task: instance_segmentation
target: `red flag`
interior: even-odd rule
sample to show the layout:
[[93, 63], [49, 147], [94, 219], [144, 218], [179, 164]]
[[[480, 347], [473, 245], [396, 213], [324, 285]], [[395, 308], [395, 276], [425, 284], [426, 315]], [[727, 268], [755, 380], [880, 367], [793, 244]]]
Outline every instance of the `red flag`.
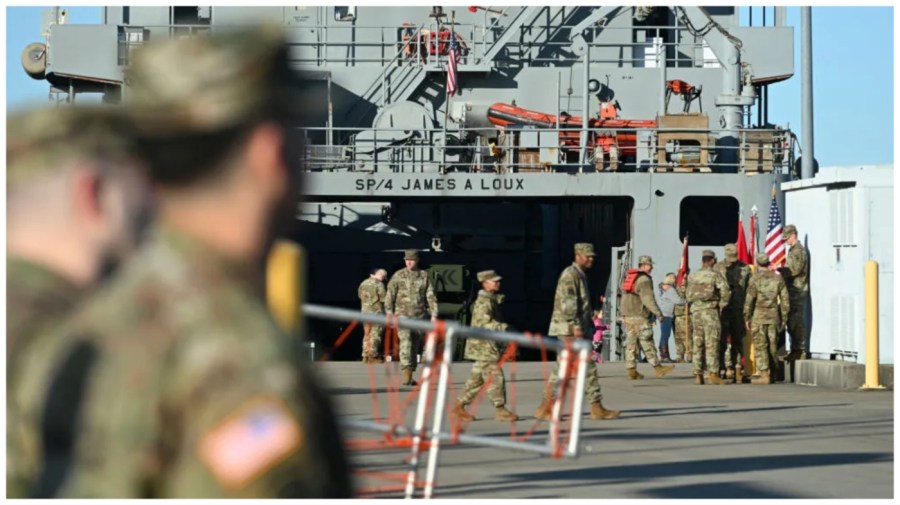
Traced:
[[737, 239], [736, 244], [738, 259], [746, 264], [750, 264], [751, 262], [749, 253], [747, 249], [747, 245], [742, 221], [739, 216], [738, 225], [738, 235]]
[[751, 215], [750, 224], [750, 233], [749, 254], [750, 264], [751, 266], [755, 264], [755, 256], [757, 248], [756, 229], [757, 225], [756, 216], [756, 208], [755, 206]]
[[688, 236], [686, 235], [683, 241], [683, 250], [681, 262], [677, 275], [676, 284], [679, 288], [682, 286], [689, 272], [688, 259]]

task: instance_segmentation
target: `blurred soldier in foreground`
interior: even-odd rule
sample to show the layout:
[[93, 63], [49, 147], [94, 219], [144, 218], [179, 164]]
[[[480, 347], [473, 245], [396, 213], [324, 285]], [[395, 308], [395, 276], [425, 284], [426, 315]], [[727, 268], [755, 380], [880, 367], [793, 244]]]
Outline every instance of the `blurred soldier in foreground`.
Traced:
[[790, 336], [790, 352], [784, 360], [806, 359], [806, 329], [804, 312], [808, 293], [808, 281], [809, 275], [807, 250], [798, 240], [796, 226], [787, 224], [784, 229], [782, 235], [789, 248], [786, 255], [785, 266], [779, 269], [786, 283], [790, 299], [790, 311], [787, 321], [787, 329]]
[[159, 194], [160, 220], [148, 242], [109, 285], [78, 312], [61, 340], [70, 343], [47, 390], [44, 438], [49, 441], [42, 483], [45, 494], [81, 497], [351, 497], [352, 490], [341, 441], [329, 402], [301, 355], [300, 342], [287, 338], [277, 327], [265, 305], [261, 266], [280, 224], [291, 223], [299, 190], [296, 143], [288, 139], [297, 104], [282, 31], [258, 28], [149, 44], [135, 52], [128, 76], [130, 105], [141, 119], [136, 132]]
[[66, 107], [33, 109], [13, 115], [7, 123], [7, 388], [8, 395], [7, 438], [7, 495], [13, 499], [32, 496], [39, 465], [41, 447], [34, 410], [39, 394], [32, 389], [40, 374], [49, 373], [45, 347], [56, 345], [50, 333], [101, 280], [135, 248], [150, 216], [152, 193], [139, 164], [135, 161], [134, 144], [122, 133], [128, 123], [122, 111], [113, 107]]
[[687, 284], [687, 300], [691, 305], [691, 315], [693, 326], [693, 368], [696, 384], [702, 385], [704, 368], [707, 372], [707, 381], [711, 384], [726, 384], [719, 376], [720, 367], [718, 350], [720, 345], [720, 314], [729, 301], [731, 295], [726, 280], [712, 268], [715, 263], [715, 252], [705, 249], [702, 253], [702, 269], [690, 274]]
[[760, 252], [755, 256], [759, 269], [751, 277], [748, 285], [743, 312], [747, 328], [753, 340], [756, 367], [759, 373], [750, 380], [754, 384], [770, 384], [772, 380], [770, 369], [777, 365], [776, 356], [778, 345], [777, 338], [788, 316], [790, 307], [788, 290], [782, 277], [768, 270], [769, 259], [766, 253]]
[[[386, 292], [383, 282], [388, 273], [383, 269], [375, 269], [359, 286], [358, 293], [361, 303], [361, 313], [385, 314], [384, 303]], [[364, 332], [362, 352], [362, 362], [374, 364], [385, 362], [382, 353], [382, 345], [383, 325], [364, 323]]]
[[[585, 271], [592, 267], [595, 255], [592, 243], [577, 243], [574, 248], [575, 252], [575, 261], [562, 272], [559, 278], [555, 294], [553, 311], [548, 335], [557, 337], [561, 340], [572, 339], [581, 339], [593, 334], [592, 310]], [[607, 420], [619, 417], [620, 412], [616, 410], [608, 410], [603, 406], [601, 390], [594, 360], [589, 360], [587, 364], [585, 392], [591, 404], [591, 418], [596, 420], [601, 419]], [[561, 352], [557, 352], [557, 363], [544, 390], [543, 399], [536, 412], [535, 417], [540, 420], [550, 420], [560, 366]]]
[[725, 379], [733, 379], [738, 383], [743, 382], [743, 370], [741, 366], [741, 360], [743, 356], [743, 339], [745, 328], [743, 315], [744, 299], [751, 271], [749, 266], [738, 259], [737, 248], [735, 244], [731, 243], [724, 246], [724, 262], [715, 264], [713, 269], [726, 279], [731, 292], [731, 296], [727, 306], [723, 310], [720, 317], [722, 326], [721, 335], [722, 342], [719, 353], [720, 364], [726, 369], [725, 374]]
[[[519, 416], [505, 407], [506, 399], [505, 377], [501, 366], [498, 365], [501, 356], [500, 343], [496, 341], [473, 338], [467, 338], [465, 346], [465, 358], [475, 361], [469, 378], [465, 384], [463, 392], [458, 399], [454, 412], [460, 419], [471, 421], [475, 417], [464, 409], [477, 395], [483, 384], [489, 381], [488, 395], [495, 408], [495, 420], [504, 421], [517, 421]], [[505, 296], [499, 294], [501, 277], [492, 270], [478, 272], [477, 277], [482, 285], [472, 309], [470, 327], [501, 331], [506, 331], [508, 326], [499, 310]]]
[[[423, 319], [429, 314], [432, 322], [437, 321], [438, 310], [436, 297], [428, 273], [418, 268], [419, 255], [416, 250], [406, 250], [404, 254], [405, 268], [401, 269], [394, 273], [388, 284], [385, 302], [385, 309], [387, 314], [419, 319]], [[400, 328], [398, 332], [399, 346], [399, 355], [402, 371], [402, 385], [415, 386], [416, 384], [412, 377], [417, 365], [414, 355], [419, 346], [420, 333], [408, 329]]]
[[653, 267], [653, 262], [651, 256], [639, 256], [639, 269], [633, 273], [637, 277], [626, 281], [627, 289], [623, 289], [620, 310], [626, 330], [626, 354], [625, 358], [628, 380], [635, 380], [644, 379], [643, 375], [637, 372], [637, 357], [639, 344], [657, 377], [662, 377], [674, 369], [673, 365], [664, 366], [660, 363], [653, 340], [653, 331], [649, 319], [652, 314], [662, 323], [663, 315], [656, 302], [651, 274]]

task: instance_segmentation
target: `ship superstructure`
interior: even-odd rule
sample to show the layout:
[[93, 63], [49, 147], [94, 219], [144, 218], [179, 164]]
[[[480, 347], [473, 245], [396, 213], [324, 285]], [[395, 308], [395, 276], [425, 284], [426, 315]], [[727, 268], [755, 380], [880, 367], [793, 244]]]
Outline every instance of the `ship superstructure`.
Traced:
[[[604, 294], [608, 318], [615, 313], [616, 285], [639, 254], [655, 257], [657, 282], [678, 268], [683, 238], [688, 235], [693, 267], [697, 269], [700, 249], [718, 249], [735, 240], [738, 215], [748, 218], [753, 207], [766, 216], [773, 184], [794, 178], [798, 145], [790, 129], [768, 122], [768, 87], [793, 76], [793, 28], [785, 24], [785, 7], [770, 8], [761, 25], [739, 21], [736, 7], [341, 7], [105, 7], [103, 25], [66, 24], [63, 10], [49, 9], [44, 24], [44, 42], [31, 45], [23, 55], [26, 70], [34, 77], [47, 79], [60, 99], [74, 99], [80, 92], [103, 92], [108, 101], [128, 100], [122, 77], [133, 49], [160, 37], [186, 37], [261, 21], [284, 25], [291, 43], [292, 64], [307, 78], [309, 124], [295, 133], [307, 145], [306, 188], [298, 215], [305, 223], [301, 239], [309, 254], [308, 300], [315, 303], [356, 307], [356, 286], [372, 267], [401, 268], [401, 249], [417, 248], [436, 279], [443, 317], [464, 318], [476, 270], [495, 269], [504, 277], [505, 314], [517, 329], [545, 333], [558, 274], [571, 261], [574, 242], [592, 241], [599, 255], [589, 279], [596, 305]], [[448, 94], [447, 81], [450, 73], [457, 89]], [[330, 338], [322, 327], [318, 338]]]

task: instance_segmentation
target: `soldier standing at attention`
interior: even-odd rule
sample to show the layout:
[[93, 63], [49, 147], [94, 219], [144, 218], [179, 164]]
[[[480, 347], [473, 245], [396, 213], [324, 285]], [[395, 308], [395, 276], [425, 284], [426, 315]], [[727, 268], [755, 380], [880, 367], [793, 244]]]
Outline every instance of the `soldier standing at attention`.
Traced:
[[125, 134], [127, 119], [122, 110], [108, 107], [68, 107], [31, 109], [11, 116], [7, 124], [7, 389], [8, 394], [7, 439], [7, 495], [12, 498], [31, 498], [39, 469], [41, 448], [35, 400], [42, 395], [32, 388], [42, 374], [49, 373], [45, 347], [55, 347], [53, 330], [136, 248], [151, 214], [152, 192], [136, 156], [134, 143]]
[[798, 241], [796, 225], [787, 225], [784, 229], [782, 235], [789, 247], [786, 257], [785, 266], [779, 269], [785, 280], [790, 298], [790, 312], [787, 319], [787, 329], [790, 335], [790, 352], [784, 359], [789, 360], [806, 359], [806, 329], [804, 312], [808, 293], [808, 279], [809, 273], [807, 252], [804, 246]]
[[691, 273], [687, 283], [687, 300], [691, 305], [691, 315], [693, 326], [693, 370], [697, 385], [703, 385], [704, 358], [705, 356], [705, 368], [708, 373], [707, 379], [710, 384], [722, 384], [726, 383], [719, 377], [720, 366], [718, 352], [720, 344], [720, 314], [730, 299], [730, 291], [724, 278], [713, 269], [715, 262], [715, 252], [706, 249], [702, 253], [702, 270]]
[[[430, 315], [431, 321], [436, 323], [438, 313], [437, 300], [435, 296], [432, 283], [427, 273], [418, 268], [419, 257], [417, 250], [406, 250], [404, 255], [405, 267], [394, 273], [388, 284], [385, 300], [385, 309], [387, 314], [420, 319], [424, 319], [426, 315]], [[402, 385], [416, 386], [412, 376], [417, 366], [413, 353], [418, 347], [418, 342], [421, 337], [420, 333], [401, 328], [398, 330], [399, 346], [399, 355], [402, 371]]]
[[129, 107], [144, 120], [133, 125], [152, 179], [158, 188], [159, 221], [146, 243], [113, 280], [70, 319], [59, 341], [67, 344], [45, 389], [45, 464], [40, 489], [48, 496], [130, 498], [350, 497], [353, 490], [343, 446], [329, 401], [302, 352], [301, 343], [280, 331], [266, 306], [262, 266], [270, 245], [293, 222], [300, 186], [299, 145], [289, 138], [304, 99], [288, 65], [288, 48], [281, 28], [264, 27], [150, 42], [134, 52], [129, 69]]
[[[502, 368], [498, 365], [501, 355], [499, 342], [474, 338], [467, 338], [465, 346], [465, 358], [475, 361], [469, 378], [465, 384], [463, 392], [458, 399], [454, 412], [460, 419], [470, 421], [475, 417], [464, 409], [475, 397], [484, 383], [490, 381], [488, 395], [495, 408], [495, 420], [504, 421], [517, 421], [519, 416], [505, 407], [506, 399], [505, 377]], [[481, 282], [482, 287], [473, 306], [470, 327], [499, 331], [507, 331], [508, 325], [503, 318], [500, 307], [505, 296], [499, 293], [501, 277], [492, 270], [477, 273], [477, 279]]]
[[[687, 304], [684, 303], [680, 304], [676, 304], [674, 310], [674, 319], [673, 323], [675, 336], [676, 352], [676, 363], [692, 362], [691, 341], [691, 330], [692, 326], [688, 314]], [[682, 301], [686, 299], [686, 279], [683, 279], [681, 285], [675, 287], [675, 291]]]
[[642, 348], [647, 360], [653, 367], [657, 377], [662, 377], [674, 369], [674, 365], [663, 366], [659, 360], [653, 340], [653, 332], [650, 322], [651, 313], [662, 323], [663, 315], [656, 302], [651, 273], [653, 269], [653, 262], [651, 256], [639, 256], [639, 268], [631, 290], [623, 292], [621, 300], [620, 311], [626, 331], [626, 352], [625, 356], [628, 380], [644, 379], [643, 375], [636, 371], [637, 362], [638, 344]]
[[736, 244], [731, 243], [724, 246], [724, 262], [715, 264], [714, 270], [725, 278], [731, 292], [731, 298], [720, 316], [722, 328], [721, 333], [722, 344], [720, 348], [719, 357], [720, 363], [726, 370], [725, 375], [726, 379], [733, 379], [737, 383], [743, 382], [743, 371], [740, 360], [743, 356], [743, 338], [745, 327], [743, 315], [744, 299], [748, 282], [751, 272], [750, 267], [738, 259]]
[[755, 256], [759, 269], [751, 277], [748, 286], [743, 310], [743, 314], [746, 321], [745, 326], [752, 336], [758, 374], [751, 379], [752, 384], [770, 384], [772, 381], [770, 369], [776, 365], [777, 342], [778, 334], [783, 328], [788, 316], [790, 307], [789, 294], [783, 278], [775, 273], [768, 270], [769, 258], [765, 252], [760, 252]]
[[[386, 292], [383, 282], [387, 274], [386, 270], [378, 268], [372, 271], [367, 279], [362, 282], [357, 290], [361, 303], [361, 313], [384, 314], [384, 303]], [[362, 352], [362, 363], [383, 363], [385, 358], [381, 355], [382, 345], [383, 325], [364, 323], [364, 334]]]
[[[574, 248], [575, 252], [575, 261], [562, 272], [559, 278], [555, 294], [553, 311], [548, 335], [557, 337], [561, 340], [572, 339], [582, 339], [593, 333], [592, 313], [586, 271], [592, 267], [595, 255], [592, 243], [577, 243]], [[615, 410], [608, 410], [603, 406], [601, 390], [594, 360], [589, 360], [587, 364], [585, 392], [591, 404], [591, 418], [595, 420], [602, 419], [606, 420], [618, 418], [621, 412]], [[543, 393], [543, 399], [536, 412], [535, 417], [540, 420], [550, 420], [558, 377], [561, 352], [557, 352], [557, 364], [551, 375]]]

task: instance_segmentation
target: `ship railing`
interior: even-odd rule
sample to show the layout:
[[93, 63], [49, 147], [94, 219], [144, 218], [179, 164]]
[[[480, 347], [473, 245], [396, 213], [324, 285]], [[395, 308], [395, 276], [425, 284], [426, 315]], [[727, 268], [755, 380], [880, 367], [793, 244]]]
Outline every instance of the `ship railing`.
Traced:
[[[413, 423], [409, 426], [402, 412], [389, 414], [386, 420], [375, 412], [372, 420], [346, 416], [338, 421], [345, 427], [388, 435], [393, 439], [410, 439], [411, 454], [408, 460], [409, 467], [405, 482], [405, 498], [415, 498], [417, 483], [422, 482], [422, 498], [432, 498], [436, 482], [441, 444], [462, 444], [532, 453], [557, 459], [578, 457], [580, 453], [580, 432], [584, 397], [582, 393], [586, 380], [591, 347], [587, 340], [565, 341], [534, 335], [470, 327], [453, 321], [439, 320], [435, 322], [404, 317], [395, 317], [311, 304], [303, 304], [302, 313], [306, 318], [384, 325], [395, 335], [400, 328], [425, 333], [425, 341], [421, 376]], [[529, 441], [531, 432], [516, 435], [515, 429], [508, 439], [495, 436], [461, 432], [461, 426], [446, 427], [445, 414], [451, 411], [452, 399], [449, 393], [454, 351], [457, 339], [467, 337], [487, 340], [506, 345], [504, 360], [515, 355], [517, 346], [558, 352], [559, 356], [559, 380], [551, 408], [551, 418], [546, 442]], [[426, 476], [424, 481], [418, 477], [421, 457], [427, 451]], [[568, 416], [568, 429], [563, 426], [563, 416]], [[433, 413], [430, 428], [427, 419], [429, 412]]]
[[[337, 171], [370, 172], [376, 171], [444, 173], [449, 171], [517, 173], [540, 172], [620, 172], [777, 173], [787, 174], [793, 170], [797, 147], [796, 138], [790, 130], [777, 128], [743, 128], [734, 130], [691, 128], [592, 128], [588, 130], [595, 140], [595, 146], [579, 147], [581, 128], [512, 128], [474, 127], [445, 131], [439, 128], [414, 130], [399, 128], [332, 128], [350, 134], [350, 144], [329, 144], [324, 140], [328, 127], [301, 128], [307, 144], [305, 166], [308, 171]], [[623, 142], [619, 139], [622, 134], [632, 138]]]

